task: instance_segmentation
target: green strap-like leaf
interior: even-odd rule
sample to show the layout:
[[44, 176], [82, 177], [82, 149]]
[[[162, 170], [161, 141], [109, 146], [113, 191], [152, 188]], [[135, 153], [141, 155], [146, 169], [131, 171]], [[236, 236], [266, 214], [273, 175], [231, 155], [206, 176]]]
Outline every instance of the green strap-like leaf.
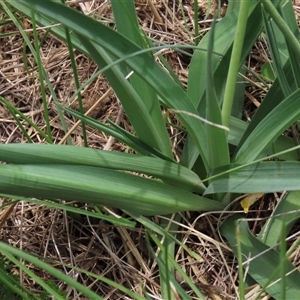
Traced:
[[165, 180], [170, 184], [179, 187], [184, 188], [190, 191], [203, 192], [205, 187], [196, 174], [190, 170], [178, 164], [153, 157], [124, 153], [99, 150], [89, 148], [58, 145], [28, 144], [2, 144], [0, 147], [0, 160], [10, 163], [19, 164], [64, 164], [92, 166], [118, 170], [123, 170], [141, 173], [153, 176]]
[[234, 159], [234, 162], [241, 164], [253, 161], [269, 146], [282, 134], [284, 130], [294, 123], [300, 116], [300, 108], [299, 104], [300, 90], [299, 88], [297, 91], [292, 94], [274, 108], [255, 128], [249, 135], [243, 144], [239, 149]]
[[[57, 1], [21, 0], [17, 1], [7, 1], [11, 5], [22, 11], [30, 8], [35, 10], [37, 22], [42, 22], [46, 21], [39, 14], [61, 23], [70, 28], [79, 35], [85, 39], [87, 43], [91, 44], [95, 47], [101, 47], [111, 56], [117, 58], [125, 58], [124, 63], [131, 69], [142, 76], [145, 81], [153, 88], [167, 106], [173, 109], [190, 113], [197, 115], [197, 110], [191, 102], [186, 93], [147, 53], [134, 54], [142, 50], [136, 44], [132, 43], [121, 35], [107, 26], [100, 23]], [[209, 166], [206, 158], [208, 151], [203, 124], [193, 116], [183, 113], [179, 113], [178, 116], [189, 132], [198, 148], [198, 150], [203, 159], [205, 167], [209, 170]], [[87, 54], [89, 51], [76, 38], [72, 43], [76, 47], [83, 48]], [[53, 31], [64, 39], [64, 32]]]
[[0, 193], [9, 194], [19, 196], [50, 199], [51, 200], [60, 199], [68, 201], [77, 201], [109, 206], [130, 211], [137, 214], [147, 215], [168, 214], [181, 211], [192, 210], [203, 210], [207, 211], [224, 209], [224, 205], [212, 200], [194, 194], [176, 187], [153, 180], [140, 177], [124, 172], [97, 167], [85, 166], [63, 165], [42, 165], [38, 164], [32, 165], [0, 165]]
[[[228, 73], [228, 69], [237, 20], [237, 15], [240, 3], [239, 1], [229, 1], [230, 11], [216, 26], [214, 42], [214, 49], [221, 55], [213, 55], [212, 65], [217, 98], [220, 104], [222, 103], [225, 86]], [[196, 50], [190, 63], [188, 83], [188, 95], [194, 105], [198, 107], [198, 111], [201, 116], [205, 118], [206, 106], [205, 98], [207, 77], [206, 74], [206, 53], [202, 50], [207, 48], [209, 35], [205, 35], [198, 45], [201, 50]], [[242, 65], [245, 59], [260, 33], [262, 29], [262, 19], [257, 17], [260, 15], [260, 8], [257, 2], [252, 1], [249, 14], [246, 34], [247, 38], [244, 45], [240, 64]], [[198, 150], [195, 144], [188, 136], [181, 158], [182, 164], [190, 168], [192, 168], [199, 154]]]
[[[147, 109], [156, 130], [156, 135], [160, 137], [165, 147], [159, 150], [165, 150], [163, 154], [173, 157], [169, 138], [163, 118], [157, 95], [154, 89], [145, 82], [142, 76], [134, 73], [129, 80], [135, 90], [141, 98]], [[111, 1], [113, 11], [118, 32], [119, 32], [141, 48], [147, 48], [147, 45], [143, 36], [142, 31], [139, 27], [138, 21], [135, 8], [135, 4], [133, 0], [120, 0], [118, 1]], [[152, 52], [147, 54], [151, 56]]]
[[[284, 288], [281, 276], [281, 268], [284, 267], [286, 271], [285, 283], [287, 288], [285, 290], [285, 299], [298, 299], [299, 295], [299, 291], [300, 273], [286, 258], [282, 259], [282, 254], [273, 249], [271, 249], [256, 238], [252, 234], [249, 230], [248, 225], [246, 220], [238, 220], [239, 216], [233, 216], [225, 221], [221, 228], [221, 234], [224, 235], [232, 247], [236, 255], [238, 255], [236, 243], [240, 243], [242, 255], [241, 256], [244, 263], [244, 267], [247, 271], [247, 273], [275, 299], [282, 300], [282, 288]], [[248, 259], [252, 259], [249, 263], [245, 263]], [[239, 234], [236, 236], [236, 231]]]
[[243, 193], [248, 193], [252, 194], [257, 193], [263, 193], [285, 191], [293, 191], [300, 190], [300, 162], [290, 162], [275, 161], [271, 162], [264, 162], [250, 165], [234, 170], [235, 167], [241, 167], [237, 165], [231, 165], [230, 172], [228, 166], [215, 170], [214, 175], [224, 172], [228, 172], [228, 173], [214, 179], [214, 181], [210, 184], [205, 192], [207, 194], [222, 192]]
[[300, 191], [294, 191], [288, 193], [278, 204], [259, 234], [258, 237], [263, 243], [271, 247], [279, 243], [282, 236], [282, 230], [283, 226], [287, 226], [286, 232], [288, 233], [293, 225], [300, 217], [299, 210], [300, 212]]

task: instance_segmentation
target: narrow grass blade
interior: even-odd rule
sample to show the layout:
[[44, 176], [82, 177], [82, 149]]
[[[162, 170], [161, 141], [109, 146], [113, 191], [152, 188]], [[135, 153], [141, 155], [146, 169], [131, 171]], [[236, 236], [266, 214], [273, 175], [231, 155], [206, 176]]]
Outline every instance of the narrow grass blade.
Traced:
[[66, 299], [59, 294], [40, 278], [27, 268], [18, 260], [13, 257], [17, 256], [33, 264], [49, 273], [59, 279], [65, 282], [71, 286], [75, 288], [90, 299], [100, 300], [104, 298], [99, 296], [86, 287], [77, 282], [77, 281], [66, 275], [57, 269], [42, 261], [36, 257], [14, 247], [5, 244], [0, 241], [0, 252], [17, 265], [32, 278], [46, 290], [51, 295], [53, 295], [57, 299], [65, 300]]
[[43, 106], [43, 112], [45, 120], [46, 126], [47, 135], [51, 142], [52, 144], [52, 133], [50, 123], [49, 113], [47, 100], [46, 97], [46, 91], [44, 79], [44, 69], [42, 63], [42, 61], [40, 55], [40, 47], [39, 43], [35, 17], [34, 10], [32, 10], [31, 13], [31, 17], [32, 21], [33, 29], [34, 44], [36, 53], [35, 57], [38, 69], [39, 78], [41, 94], [42, 98]]
[[99, 130], [104, 132], [107, 134], [112, 136], [129, 147], [134, 150], [138, 153], [151, 156], [156, 156], [162, 158], [169, 161], [174, 161], [167, 157], [162, 153], [146, 144], [138, 138], [132, 134], [121, 128], [109, 120], [107, 120], [111, 126], [106, 125], [90, 117], [85, 116], [74, 110], [61, 106], [63, 110], [69, 113], [79, 119]]
[[[75, 86], [78, 91], [80, 88], [80, 83], [79, 81], [77, 68], [75, 56], [74, 55], [72, 41], [71, 36], [69, 30], [70, 29], [66, 27], [65, 30], [66, 38], [69, 52], [74, 80]], [[87, 137], [86, 126], [84, 122], [82, 121], [81, 123], [83, 136], [84, 144], [85, 147], [88, 147]], [[78, 95], [79, 112], [80, 110], [81, 114], [84, 114], [85, 113], [83, 107], [82, 95], [80, 92]]]
[[[21, 299], [28, 300], [38, 300], [40, 299], [36, 296], [29, 290], [22, 286], [18, 277], [9, 270], [9, 265], [6, 260], [4, 263], [4, 257], [1, 253], [0, 261], [1, 259], [0, 273], [1, 295], [3, 298], [12, 299], [19, 299], [17, 296], [21, 296], [20, 300]], [[2, 265], [3, 263], [6, 265]]]
[[74, 203], [68, 203], [62, 204], [52, 201], [47, 200], [47, 201], [37, 199], [33, 199], [24, 197], [17, 197], [12, 195], [4, 194], [0, 194], [2, 198], [3, 197], [8, 198], [12, 198], [17, 201], [24, 201], [38, 205], [43, 205], [46, 207], [62, 210], [73, 213], [78, 215], [82, 215], [86, 216], [103, 220], [117, 226], [125, 226], [129, 228], [134, 228], [136, 225], [136, 223], [125, 218], [120, 217], [116, 218], [117, 217], [105, 215], [99, 211], [95, 212], [88, 210], [84, 210], [81, 208], [76, 207], [75, 208]]
[[[166, 287], [164, 295], [164, 299], [177, 299], [172, 292], [171, 286], [173, 286], [173, 292], [175, 288], [175, 290], [181, 297], [181, 299], [187, 299], [187, 300], [191, 299], [175, 279], [173, 273], [168, 274], [168, 264], [171, 264], [174, 269], [181, 275], [191, 287], [196, 294], [199, 299], [205, 299], [203, 295], [199, 291], [195, 285], [190, 279], [183, 271], [181, 268], [171, 255], [169, 255], [166, 248], [158, 239], [153, 233], [149, 233], [152, 240], [159, 248], [163, 255], [155, 256], [161, 270], [165, 270], [165, 272], [160, 274], [162, 275], [161, 281], [164, 281], [162, 285]], [[151, 247], [150, 244], [149, 242], [149, 247]], [[155, 255], [154, 253], [153, 251], [153, 255]], [[170, 296], [167, 295], [170, 294]]]
[[[39, 56], [30, 41], [27, 35], [24, 31], [22, 26], [20, 22], [10, 10], [6, 4], [2, 1], [1, 0], [1, 4], [4, 8], [6, 12], [10, 17], [19, 30], [19, 31], [35, 59], [37, 62], [39, 58]], [[65, 134], [68, 130], [68, 128], [63, 115], [62, 111], [59, 106], [59, 102], [53, 87], [47, 75], [45, 70], [40, 68], [40, 71], [43, 73], [42, 76], [45, 81], [50, 92], [52, 96], [57, 109], [58, 115], [62, 124]], [[32, 9], [28, 8], [27, 9], [27, 16], [30, 18], [32, 14]], [[35, 14], [36, 19], [35, 20], [38, 24], [39, 15]], [[50, 143], [51, 141], [51, 136], [46, 135], [48, 137], [46, 138]], [[72, 142], [70, 138], [68, 138], [68, 143], [72, 145]], [[12, 4], [20, 4], [17, 2], [13, 2], [15, 3], [9, 3]], [[53, 25], [53, 21], [47, 24]], [[10, 1], [6, 1], [7, 3]]]

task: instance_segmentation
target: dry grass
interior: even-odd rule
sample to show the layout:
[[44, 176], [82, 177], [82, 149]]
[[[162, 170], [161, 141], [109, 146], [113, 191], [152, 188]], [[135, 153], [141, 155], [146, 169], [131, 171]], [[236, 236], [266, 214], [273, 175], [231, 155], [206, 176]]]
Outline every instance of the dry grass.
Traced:
[[[21, 202], [5, 215], [4, 209], [0, 217], [6, 224], [1, 223], [0, 239], [14, 246], [49, 259], [55, 267], [59, 268], [71, 277], [84, 284], [106, 299], [125, 299], [122, 293], [73, 269], [65, 269], [59, 262], [84, 269], [109, 278], [141, 294], [145, 290], [159, 298], [160, 292], [157, 265], [146, 248], [144, 228], [129, 229], [114, 227], [101, 221], [89, 219], [83, 216], [72, 217], [64, 212], [37, 205]], [[218, 215], [201, 215], [194, 213], [187, 213], [182, 216], [182, 223], [177, 237], [185, 243], [187, 247], [199, 254], [202, 259], [196, 260], [191, 257], [181, 247], [177, 249], [176, 258], [184, 270], [193, 280], [208, 299], [233, 299], [237, 293], [237, 263], [231, 251], [220, 237], [217, 230], [220, 220]], [[41, 128], [45, 131], [45, 123], [37, 68], [32, 56], [24, 46], [22, 37], [13, 25], [0, 26], [0, 33], [12, 33], [0, 42], [0, 95], [4, 97]], [[184, 1], [185, 21], [177, 2], [158, 0], [151, 2], [137, 0], [136, 5], [140, 23], [148, 36], [162, 43], [171, 44], [177, 43], [193, 44], [193, 0]], [[42, 61], [60, 102], [78, 110], [77, 101], [68, 102], [75, 91], [72, 71], [67, 46], [52, 36], [47, 36], [41, 49]], [[90, 115], [98, 120], [104, 121], [109, 118], [128, 130], [132, 130], [118, 100], [104, 78], [100, 76], [86, 87], [82, 92], [85, 112], [92, 107]], [[1, 118], [0, 123], [1, 143], [23, 143], [27, 141], [6, 107], [0, 105]], [[79, 10], [96, 18], [104, 17], [108, 25], [113, 26], [111, 9], [108, 1], [88, 1], [82, 2], [66, 1]], [[89, 146], [101, 149], [124, 151], [123, 145], [92, 128], [87, 127]], [[171, 49], [161, 51], [184, 85], [187, 81], [187, 70], [189, 59]], [[61, 127], [53, 101], [48, 93], [49, 112], [54, 143], [65, 143], [65, 134]], [[98, 70], [96, 65], [83, 55], [75, 52], [80, 82], [83, 83]], [[265, 218], [273, 208], [274, 201], [259, 201], [250, 216]], [[184, 136], [171, 125], [169, 129], [175, 156], [180, 156]], [[258, 43], [249, 60], [249, 68], [260, 68], [261, 64], [257, 58], [265, 60], [262, 44]], [[252, 89], [248, 90], [247, 98], [257, 107], [260, 102], [262, 90], [252, 85]], [[207, 10], [206, 1], [201, 1], [201, 35], [209, 29], [210, 19], [203, 20]], [[66, 291], [68, 299], [85, 299], [73, 289], [61, 282], [57, 282], [58, 287]], [[45, 143], [43, 139], [33, 128], [22, 122], [32, 140], [37, 143]], [[80, 125], [70, 133], [73, 143], [77, 145], [83, 145]], [[40, 289], [33, 281], [22, 273], [18, 273], [23, 284], [34, 291]], [[28, 266], [46, 281], [52, 279], [43, 271]], [[70, 116], [64, 116], [70, 129], [77, 121]], [[254, 108], [249, 106], [246, 110], [245, 117], [250, 119]], [[254, 221], [252, 228], [254, 232], [263, 225]], [[300, 15], [300, 7], [295, 3], [295, 11]], [[24, 19], [24, 25], [30, 29], [30, 23]], [[158, 222], [160, 217], [154, 217], [153, 221]], [[173, 123], [178, 121], [171, 115]], [[23, 67], [25, 61], [28, 68]], [[43, 36], [42, 29], [39, 35]]]

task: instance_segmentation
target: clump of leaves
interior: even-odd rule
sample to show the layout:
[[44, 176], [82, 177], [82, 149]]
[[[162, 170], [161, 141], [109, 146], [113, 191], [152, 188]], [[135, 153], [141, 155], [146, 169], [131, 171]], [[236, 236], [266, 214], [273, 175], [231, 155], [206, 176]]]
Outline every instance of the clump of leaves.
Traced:
[[[71, 58], [75, 47], [95, 61], [120, 100], [128, 118], [134, 129], [135, 136], [113, 123], [105, 124], [61, 105], [53, 91], [52, 95], [63, 126], [62, 111], [70, 113], [84, 124], [88, 124], [116, 138], [139, 154], [111, 153], [105, 151], [67, 146], [43, 145], [0, 145], [0, 158], [9, 164], [0, 166], [0, 192], [17, 196], [87, 202], [119, 208], [163, 236], [168, 236], [162, 245], [153, 234], [153, 239], [161, 251], [157, 258], [160, 267], [163, 299], [171, 299], [170, 280], [182, 298], [188, 297], [176, 282], [172, 274], [177, 265], [172, 259], [174, 252], [174, 236], [168, 234], [166, 223], [160, 229], [147, 222], [139, 216], [146, 215], [167, 214], [190, 210], [212, 211], [221, 210], [234, 201], [236, 194], [253, 193], [257, 194], [288, 190], [289, 194], [280, 202], [260, 236], [253, 236], [247, 226], [247, 221], [238, 221], [236, 217], [229, 218], [220, 229], [240, 258], [240, 297], [244, 294], [242, 267], [246, 265], [249, 276], [256, 281], [275, 299], [297, 299], [298, 291], [299, 273], [276, 246], [281, 237], [280, 232], [288, 233], [288, 229], [298, 217], [282, 220], [291, 207], [299, 209], [299, 204], [295, 200], [300, 189], [300, 167], [297, 154], [298, 144], [294, 147], [299, 129], [294, 127], [294, 137], [282, 136], [300, 117], [299, 97], [300, 93], [300, 54], [299, 33], [291, 1], [230, 1], [227, 14], [197, 45], [190, 65], [187, 91], [171, 71], [167, 73], [154, 59], [151, 44], [142, 34], [138, 24], [133, 1], [112, 1], [117, 31], [86, 16], [58, 1], [7, 1], [13, 7], [32, 19], [35, 49], [24, 32], [23, 37], [34, 56], [38, 65], [46, 119], [47, 111], [44, 80], [50, 89], [51, 83], [44, 70], [39, 55], [39, 44], [36, 29], [37, 23], [47, 26], [57, 23], [62, 25], [51, 28], [51, 32], [69, 44]], [[249, 125], [240, 118], [244, 99], [244, 88], [236, 89], [238, 72], [245, 69], [244, 62], [261, 32], [264, 32], [272, 59], [272, 65], [276, 78], [270, 87], [266, 85], [266, 95]], [[177, 114], [187, 133], [187, 137], [179, 163], [174, 159], [165, 122], [161, 110], [161, 105]], [[22, 31], [15, 14], [1, 1], [5, 11]], [[47, 141], [52, 142], [50, 124], [47, 120]], [[144, 173], [148, 177], [140, 177], [129, 172]], [[255, 260], [248, 260], [248, 256], [255, 254]], [[74, 75], [77, 65], [73, 63]], [[82, 88], [78, 86], [77, 97]], [[270, 278], [275, 280], [270, 284]]]

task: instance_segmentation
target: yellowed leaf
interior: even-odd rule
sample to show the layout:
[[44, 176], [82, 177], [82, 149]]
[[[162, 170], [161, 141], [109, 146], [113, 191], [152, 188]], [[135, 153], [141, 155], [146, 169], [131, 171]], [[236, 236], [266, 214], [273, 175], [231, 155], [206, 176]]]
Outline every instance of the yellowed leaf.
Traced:
[[263, 197], [264, 193], [259, 193], [257, 194], [250, 194], [245, 197], [240, 203], [243, 209], [244, 209], [244, 213], [247, 214], [251, 205], [252, 205], [262, 197]]

